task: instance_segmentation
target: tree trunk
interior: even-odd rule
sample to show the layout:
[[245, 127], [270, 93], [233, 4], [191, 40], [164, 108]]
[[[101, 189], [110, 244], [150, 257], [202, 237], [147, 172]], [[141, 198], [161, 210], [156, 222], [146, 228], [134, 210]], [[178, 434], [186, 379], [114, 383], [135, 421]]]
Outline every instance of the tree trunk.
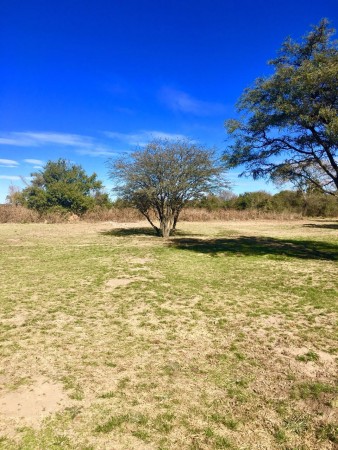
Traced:
[[163, 238], [168, 238], [172, 229], [173, 223], [173, 217], [164, 217], [161, 222], [160, 224], [161, 232]]
[[178, 221], [179, 215], [181, 211], [181, 209], [179, 209], [174, 213], [174, 217], [172, 230], [174, 231], [176, 230], [176, 226]]

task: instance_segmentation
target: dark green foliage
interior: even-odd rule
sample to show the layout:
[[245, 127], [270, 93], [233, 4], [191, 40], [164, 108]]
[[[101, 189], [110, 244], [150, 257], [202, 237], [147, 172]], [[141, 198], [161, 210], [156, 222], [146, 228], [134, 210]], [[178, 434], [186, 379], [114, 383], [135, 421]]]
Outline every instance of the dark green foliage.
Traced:
[[87, 175], [81, 166], [70, 163], [63, 159], [56, 161], [48, 161], [42, 170], [31, 174], [33, 178], [30, 185], [22, 191], [20, 198], [23, 205], [36, 210], [42, 213], [48, 211], [61, 212], [70, 212], [78, 214], [82, 214], [96, 206], [109, 206], [109, 199], [107, 194], [103, 193], [103, 189], [102, 182], [98, 180], [95, 173], [90, 176]]
[[274, 195], [272, 199], [272, 210], [278, 212], [294, 212], [299, 213], [305, 216], [316, 217], [316, 216], [327, 217], [338, 217], [338, 198], [335, 196], [331, 196], [317, 191], [313, 192], [294, 191], [286, 190], [287, 191], [282, 191]]
[[263, 191], [258, 191], [256, 192], [248, 192], [239, 195], [235, 203], [235, 208], [241, 210], [250, 209], [254, 209], [267, 211], [273, 209], [272, 204], [273, 196]]
[[255, 178], [268, 177], [277, 182], [294, 182], [297, 186], [312, 185], [322, 191], [338, 196], [338, 49], [337, 42], [330, 39], [335, 31], [328, 27], [328, 20], [322, 20], [304, 39], [300, 44], [288, 39], [283, 45], [278, 57], [270, 62], [275, 72], [269, 77], [257, 79], [253, 87], [245, 90], [238, 104], [238, 111], [244, 115], [238, 120], [231, 119], [226, 121], [226, 129], [233, 141], [225, 153], [225, 160], [230, 168], [244, 165], [245, 169], [242, 175], [251, 175]]
[[201, 199], [190, 202], [189, 202], [187, 206], [207, 209], [208, 211], [212, 211], [217, 210], [221, 208], [225, 208], [226, 207], [226, 203], [221, 197], [211, 194], [210, 195], [204, 196]]
[[307, 192], [302, 191], [285, 190], [273, 195], [264, 191], [248, 192], [238, 195], [229, 195], [226, 197], [213, 195], [205, 196], [201, 199], [197, 201], [189, 203], [189, 206], [200, 208], [205, 208], [211, 211], [223, 208], [225, 209], [244, 210], [256, 210], [265, 212], [286, 213], [296, 213], [311, 217], [338, 217], [338, 198], [334, 196], [311, 190]]

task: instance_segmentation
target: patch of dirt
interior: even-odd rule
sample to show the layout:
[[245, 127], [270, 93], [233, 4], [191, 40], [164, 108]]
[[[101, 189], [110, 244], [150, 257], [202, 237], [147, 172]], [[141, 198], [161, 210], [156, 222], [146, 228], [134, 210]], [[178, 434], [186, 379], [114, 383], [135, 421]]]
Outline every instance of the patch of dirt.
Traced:
[[152, 261], [152, 259], [151, 258], [143, 257], [145, 258], [140, 257], [138, 258], [137, 257], [129, 259], [129, 262], [133, 264], [145, 264]]
[[270, 316], [260, 318], [260, 319], [256, 321], [261, 327], [280, 327], [283, 322], [283, 319], [279, 316], [270, 315]]
[[133, 278], [121, 278], [111, 279], [107, 281], [105, 285], [108, 290], [110, 290], [114, 289], [118, 287], [129, 285], [131, 283], [138, 281], [146, 281], [146, 278], [139, 277], [135, 277]]
[[330, 374], [333, 375], [337, 372], [337, 365], [336, 361], [335, 356], [323, 351], [317, 350], [315, 351], [319, 358], [317, 362], [311, 361], [301, 361], [297, 360], [297, 358], [307, 354], [310, 350], [309, 348], [305, 347], [298, 347], [290, 346], [286, 348], [281, 347], [276, 348], [277, 353], [284, 357], [288, 358], [290, 361], [290, 367], [292, 367], [295, 372], [300, 372], [305, 376], [314, 379], [318, 377], [324, 377]]
[[113, 289], [121, 286], [125, 286], [133, 282], [133, 279], [129, 278], [120, 278], [118, 279], [111, 279], [106, 282], [106, 287], [109, 288]]
[[27, 314], [21, 313], [12, 317], [4, 319], [1, 319], [1, 322], [15, 327], [20, 327], [24, 325], [25, 324], [28, 317]]
[[0, 393], [0, 416], [22, 423], [32, 426], [38, 426], [44, 418], [68, 406], [69, 402], [67, 395], [62, 389], [62, 385], [51, 382], [43, 378], [39, 378], [33, 385], [27, 386], [22, 386], [14, 392]]

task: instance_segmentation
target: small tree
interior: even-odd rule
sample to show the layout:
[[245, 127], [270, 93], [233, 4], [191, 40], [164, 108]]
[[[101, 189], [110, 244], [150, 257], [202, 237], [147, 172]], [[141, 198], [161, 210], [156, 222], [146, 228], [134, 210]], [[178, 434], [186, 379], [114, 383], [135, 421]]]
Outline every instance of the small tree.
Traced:
[[97, 204], [109, 204], [108, 195], [102, 192], [103, 187], [101, 181], [97, 180], [97, 176], [95, 173], [90, 176], [87, 175], [81, 166], [70, 163], [63, 159], [56, 161], [48, 161], [42, 170], [38, 172], [32, 173], [32, 179], [31, 184], [24, 189], [21, 194], [21, 203], [29, 208], [34, 209], [42, 213], [54, 209], [81, 214], [92, 208]]
[[[117, 183], [115, 190], [119, 197], [131, 204], [141, 212], [158, 234], [167, 238], [175, 228], [181, 211], [188, 201], [199, 198], [207, 193], [213, 192], [226, 184], [222, 176], [223, 169], [217, 160], [214, 151], [186, 140], [179, 140], [157, 139], [148, 143], [145, 148], [134, 152], [129, 158], [108, 161], [109, 173], [110, 178]], [[159, 221], [159, 227], [155, 225], [152, 219], [152, 212]]]
[[6, 197], [6, 203], [16, 206], [20, 205], [22, 197], [21, 189], [19, 187], [12, 184], [9, 187], [7, 196]]
[[283, 45], [278, 57], [269, 63], [274, 67], [274, 72], [270, 77], [257, 79], [253, 87], [245, 90], [238, 104], [239, 112], [244, 113], [243, 118], [239, 120], [226, 120], [226, 126], [229, 136], [233, 138], [233, 142], [226, 151], [225, 158], [229, 167], [244, 166], [244, 174], [251, 175], [255, 178], [268, 177], [277, 182], [311, 183], [322, 191], [334, 195], [338, 195], [338, 43], [330, 38], [335, 31], [328, 27], [328, 21], [324, 19], [307, 34], [302, 42], [298, 43], [288, 39]]

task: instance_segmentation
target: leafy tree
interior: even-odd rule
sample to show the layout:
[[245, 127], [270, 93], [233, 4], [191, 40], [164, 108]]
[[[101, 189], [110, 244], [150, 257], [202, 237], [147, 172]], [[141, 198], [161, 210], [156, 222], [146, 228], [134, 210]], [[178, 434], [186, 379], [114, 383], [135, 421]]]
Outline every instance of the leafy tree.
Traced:
[[[109, 175], [117, 184], [115, 190], [120, 198], [137, 208], [146, 218], [159, 236], [168, 237], [175, 228], [181, 211], [188, 201], [199, 198], [207, 193], [215, 191], [225, 183], [221, 176], [223, 169], [216, 159], [214, 151], [186, 140], [179, 140], [157, 139], [148, 143], [145, 148], [134, 152], [129, 158], [108, 161]], [[156, 227], [152, 219], [153, 213], [161, 225]]]
[[203, 208], [207, 209], [208, 211], [212, 211], [220, 209], [225, 207], [225, 201], [218, 195], [213, 194], [209, 194], [204, 196], [200, 199], [190, 202], [189, 201], [188, 207]]
[[264, 191], [257, 191], [255, 192], [247, 192], [240, 194], [234, 203], [234, 208], [241, 210], [250, 209], [254, 209], [266, 211], [271, 210], [271, 203], [272, 195]]
[[338, 50], [337, 41], [331, 40], [334, 30], [328, 27], [328, 21], [324, 19], [306, 35], [300, 44], [288, 38], [284, 43], [277, 58], [269, 62], [274, 68], [274, 73], [269, 77], [257, 79], [253, 87], [245, 90], [238, 104], [238, 111], [244, 114], [240, 120], [231, 119], [226, 121], [225, 125], [232, 142], [225, 154], [225, 159], [229, 168], [244, 165], [244, 175], [251, 175], [255, 178], [267, 177], [276, 182], [292, 181], [296, 184], [310, 183], [324, 192], [338, 196]]
[[24, 189], [21, 194], [21, 200], [23, 204], [29, 208], [42, 212], [50, 210], [69, 211], [77, 214], [81, 214], [97, 205], [109, 205], [108, 195], [102, 192], [103, 188], [101, 181], [97, 180], [97, 176], [95, 173], [90, 176], [87, 175], [82, 167], [78, 165], [72, 164], [63, 159], [56, 161], [48, 161], [42, 170], [31, 174], [32, 178], [31, 184]]

